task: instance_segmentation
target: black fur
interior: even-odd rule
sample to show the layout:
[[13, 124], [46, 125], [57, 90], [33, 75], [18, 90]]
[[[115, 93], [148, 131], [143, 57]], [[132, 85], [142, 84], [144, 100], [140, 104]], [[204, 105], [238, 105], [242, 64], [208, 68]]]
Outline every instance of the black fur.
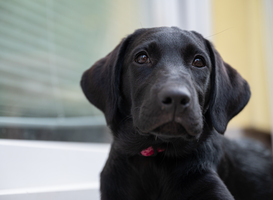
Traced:
[[[231, 141], [225, 138], [223, 134], [230, 119], [240, 112], [247, 103], [250, 97], [250, 90], [248, 84], [234, 69], [224, 62], [211, 43], [195, 32], [184, 31], [174, 27], [164, 28], [139, 29], [127, 37], [109, 54], [97, 62], [83, 74], [81, 85], [88, 100], [103, 112], [114, 137], [108, 160], [101, 174], [101, 200], [182, 200], [186, 199], [211, 200], [273, 200], [273, 166], [272, 157], [268, 150], [261, 145], [251, 141]], [[154, 150], [158, 148], [166, 150], [148, 157], [140, 155], [141, 151], [152, 146]], [[137, 58], [141, 55], [146, 55], [147, 62], [138, 63]], [[200, 65], [200, 58], [204, 66]], [[194, 64], [197, 58], [198, 65]]]

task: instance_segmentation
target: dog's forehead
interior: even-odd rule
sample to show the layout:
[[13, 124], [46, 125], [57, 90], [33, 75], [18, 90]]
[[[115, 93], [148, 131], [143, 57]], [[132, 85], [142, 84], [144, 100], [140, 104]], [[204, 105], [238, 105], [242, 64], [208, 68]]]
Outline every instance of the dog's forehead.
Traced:
[[160, 28], [155, 28], [147, 29], [140, 34], [137, 35], [132, 43], [133, 48], [139, 47], [143, 47], [147, 46], [151, 44], [155, 44], [160, 47], [164, 47], [164, 49], [173, 48], [178, 47], [176, 48], [181, 48], [191, 46], [195, 46], [199, 48], [205, 48], [202, 36], [199, 36], [190, 31], [182, 30], [178, 28], [174, 27], [162, 27]]

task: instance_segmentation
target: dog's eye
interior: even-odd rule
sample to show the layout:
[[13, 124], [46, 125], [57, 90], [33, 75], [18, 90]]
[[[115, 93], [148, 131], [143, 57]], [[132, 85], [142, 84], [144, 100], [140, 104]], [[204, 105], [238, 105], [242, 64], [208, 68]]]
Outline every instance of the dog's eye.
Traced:
[[139, 65], [140, 64], [150, 63], [150, 61], [149, 57], [145, 54], [140, 54], [139, 56], [138, 54], [135, 60], [135, 63], [136, 61]]
[[193, 66], [198, 67], [202, 67], [206, 66], [206, 64], [202, 58], [198, 57], [196, 58], [195, 58], [192, 64]]

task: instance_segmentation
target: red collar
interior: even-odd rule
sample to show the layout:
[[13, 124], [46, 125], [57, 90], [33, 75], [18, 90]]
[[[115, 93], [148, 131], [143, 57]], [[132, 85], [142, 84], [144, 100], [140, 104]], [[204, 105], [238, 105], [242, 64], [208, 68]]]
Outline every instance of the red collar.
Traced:
[[148, 157], [146, 156], [151, 156], [155, 155], [153, 156], [157, 155], [157, 153], [165, 151], [165, 149], [163, 148], [158, 148], [160, 147], [156, 148], [152, 146], [148, 147], [148, 148], [143, 150], [139, 153], [141, 153], [141, 155]]

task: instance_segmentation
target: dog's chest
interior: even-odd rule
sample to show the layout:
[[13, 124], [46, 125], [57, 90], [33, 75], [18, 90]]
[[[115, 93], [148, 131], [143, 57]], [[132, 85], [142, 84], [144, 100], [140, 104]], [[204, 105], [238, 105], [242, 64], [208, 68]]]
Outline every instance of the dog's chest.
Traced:
[[176, 179], [173, 175], [172, 170], [172, 166], [167, 166], [165, 161], [154, 157], [148, 158], [136, 158], [131, 160], [131, 165], [132, 169], [130, 178], [132, 184], [130, 187], [131, 192], [135, 195], [135, 199], [150, 200], [160, 200], [167, 199], [164, 197], [168, 196], [168, 197], [172, 196], [172, 191], [174, 190], [173, 186], [175, 185]]

